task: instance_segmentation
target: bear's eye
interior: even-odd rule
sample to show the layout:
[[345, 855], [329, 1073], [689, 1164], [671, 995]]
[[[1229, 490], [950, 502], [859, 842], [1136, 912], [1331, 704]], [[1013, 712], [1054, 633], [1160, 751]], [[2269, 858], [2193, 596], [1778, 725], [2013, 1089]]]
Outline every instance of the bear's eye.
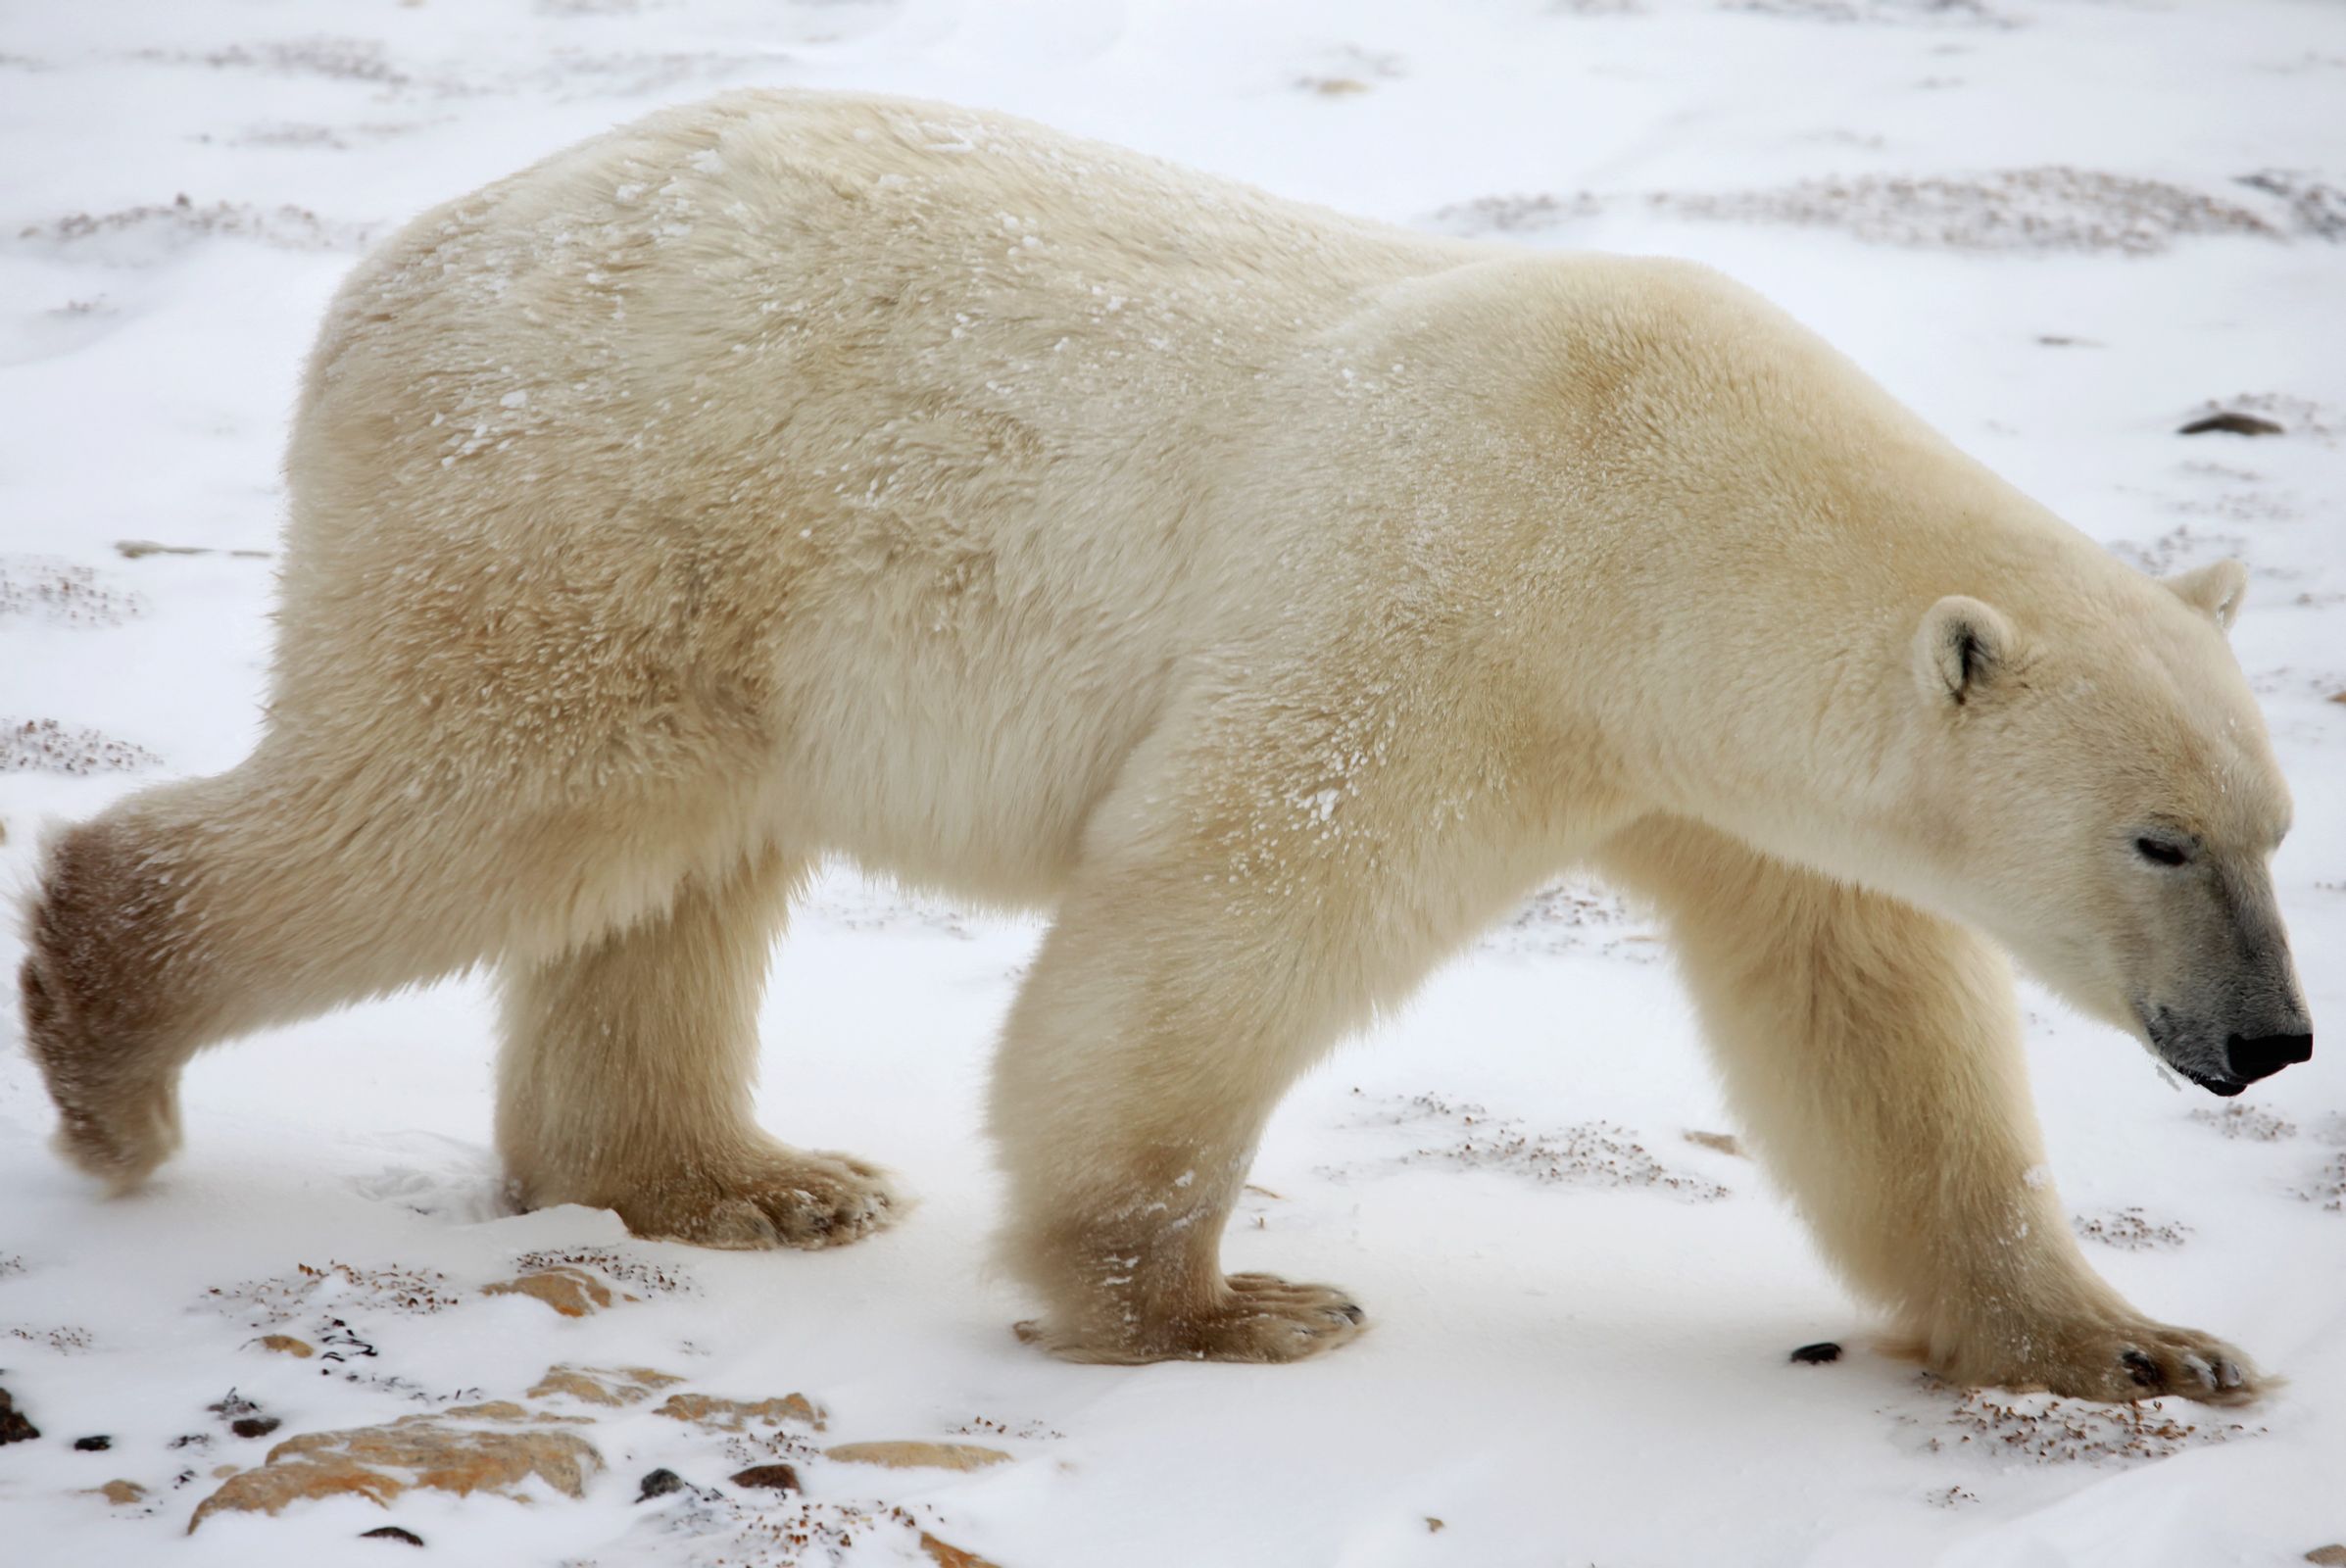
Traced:
[[2171, 841], [2142, 836], [2134, 841], [2134, 849], [2141, 858], [2153, 863], [2167, 867], [2179, 866], [2190, 858], [2189, 847]]

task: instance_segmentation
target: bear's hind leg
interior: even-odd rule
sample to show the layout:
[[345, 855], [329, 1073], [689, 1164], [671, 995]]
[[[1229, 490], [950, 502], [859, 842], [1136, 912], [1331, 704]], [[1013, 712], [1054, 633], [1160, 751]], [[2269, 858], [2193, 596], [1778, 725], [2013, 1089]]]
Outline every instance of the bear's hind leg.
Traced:
[[232, 771], [145, 790], [60, 833], [44, 847], [38, 889], [28, 905], [21, 989], [26, 1043], [60, 1112], [59, 1152], [119, 1191], [134, 1186], [174, 1151], [179, 1141], [177, 1087], [184, 1064], [203, 1047], [452, 972], [477, 960], [513, 924], [512, 887], [488, 884], [479, 867], [496, 864], [459, 809], [359, 767], [268, 746]]
[[2201, 1332], [2159, 1324], [2137, 1313], [2084, 1262], [2046, 1173], [2022, 1055], [2020, 1022], [2007, 962], [1979, 936], [1898, 901], [1830, 881], [1684, 819], [1648, 818], [1610, 841], [1601, 867], [1662, 907], [1735, 1107], [1830, 1259], [1854, 1288], [1889, 1307], [1932, 1370], [1956, 1383], [2047, 1388], [2061, 1395], [2123, 1401], [2165, 1393], [2228, 1403], [2256, 1394], [2258, 1374], [2239, 1350]]
[[615, 1209], [634, 1234], [723, 1248], [824, 1247], [848, 1243], [889, 1223], [903, 1208], [878, 1168], [843, 1155], [794, 1150], [768, 1137], [753, 1121], [758, 1007], [772, 943], [806, 867], [790, 858], [764, 851], [723, 875], [688, 877], [670, 906], [550, 958], [507, 962], [496, 1132], [510, 1178], [527, 1207], [572, 1202]]

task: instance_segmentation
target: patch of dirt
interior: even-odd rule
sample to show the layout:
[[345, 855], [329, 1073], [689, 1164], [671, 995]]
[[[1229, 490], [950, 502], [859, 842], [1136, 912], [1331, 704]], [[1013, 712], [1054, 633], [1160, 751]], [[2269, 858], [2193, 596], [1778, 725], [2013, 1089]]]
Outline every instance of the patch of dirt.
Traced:
[[2183, 185], [2095, 171], [2050, 166], [1957, 176], [1856, 175], [1806, 180], [1772, 189], [1719, 192], [1650, 192], [1640, 196], [1589, 192], [1491, 195], [1447, 206], [1432, 216], [1447, 231], [1468, 234], [1537, 232], [1625, 205], [1703, 220], [1781, 223], [1839, 229], [1862, 241], [1921, 248], [1993, 252], [2158, 253], [2181, 237], [2228, 234], [2287, 243], [2292, 231], [2248, 207]]
[[2200, 561], [2240, 556], [2249, 542], [2239, 535], [2200, 533], [2187, 524], [2178, 524], [2146, 545], [2125, 540], [2108, 542], [2110, 552], [2142, 571], [2156, 576], [2170, 573]]
[[133, 743], [118, 740], [93, 729], [67, 726], [46, 718], [21, 721], [0, 720], [0, 771], [42, 771], [75, 775], [137, 770], [162, 764], [162, 757]]
[[1029, 1421], [1015, 1425], [977, 1415], [953, 1430], [957, 1436], [991, 1436], [1020, 1441], [1063, 1440], [1066, 1435], [1039, 1421]]
[[53, 623], [91, 627], [119, 625], [143, 613], [147, 605], [138, 595], [105, 585], [91, 568], [31, 557], [0, 557], [0, 616], [15, 614], [38, 615]]
[[80, 1327], [65, 1326], [49, 1328], [10, 1327], [0, 1331], [0, 1337], [44, 1348], [62, 1353], [73, 1353], [89, 1349], [94, 1342], [90, 1332]]
[[2248, 208], [2169, 182], [2064, 167], [1990, 172], [1970, 177], [1868, 175], [1809, 180], [1772, 190], [1719, 193], [1657, 193], [1646, 198], [1650, 206], [1690, 218], [1839, 228], [1868, 242], [1930, 248], [1982, 251], [2068, 251], [2153, 254], [2184, 236], [2228, 234], [2277, 240], [2285, 237], [2275, 225]]
[[1574, 220], [1595, 218], [1604, 211], [1605, 201], [1591, 193], [1581, 192], [1564, 197], [1551, 193], [1488, 195], [1443, 207], [1432, 215], [1435, 222], [1450, 232], [1468, 235], [1492, 233], [1511, 234], [1529, 233], [1552, 228]]
[[1549, 1130], [1528, 1129], [1515, 1119], [1493, 1115], [1481, 1105], [1423, 1095], [1390, 1098], [1360, 1119], [1360, 1124], [1431, 1131], [1435, 1140], [1394, 1157], [1396, 1165], [1499, 1171], [1540, 1183], [1607, 1189], [1651, 1189], [1692, 1201], [1713, 1201], [1730, 1197], [1730, 1189], [1695, 1173], [1671, 1167], [1656, 1158], [1628, 1129], [1596, 1120]]
[[2296, 1137], [2298, 1126], [2277, 1115], [2254, 1105], [2234, 1103], [2221, 1107], [2203, 1107], [2194, 1109], [2187, 1114], [2191, 1121], [2214, 1129], [2226, 1139], [2271, 1143]]
[[1888, 24], [1985, 26], [2011, 29], [2024, 24], [2022, 18], [1990, 8], [1980, 0], [1721, 0], [1720, 10], [1833, 24]]
[[116, 265], [138, 265], [190, 243], [216, 237], [247, 239], [294, 251], [350, 251], [364, 248], [380, 226], [326, 219], [307, 208], [285, 204], [269, 210], [249, 203], [222, 201], [201, 206], [183, 192], [167, 204], [141, 205], [101, 214], [75, 213], [21, 228], [18, 240], [59, 248], [89, 248]]
[[2151, 1220], [2140, 1207], [2130, 1206], [2106, 1210], [2098, 1214], [2072, 1216], [2072, 1227], [2079, 1237], [2119, 1250], [2131, 1251], [2175, 1250], [2185, 1246], [2193, 1228], [2183, 1222]]
[[1484, 951], [1549, 956], [1586, 948], [1649, 960], [1660, 957], [1663, 949], [1655, 933], [1637, 928], [1639, 921], [1623, 899], [1591, 884], [1559, 882], [1539, 890], [1501, 925], [1487, 933], [1477, 945]]
[[649, 1295], [698, 1294], [699, 1287], [680, 1265], [661, 1265], [629, 1256], [616, 1248], [584, 1247], [529, 1251], [514, 1258], [515, 1271], [525, 1273], [561, 1268], [594, 1270], [612, 1282], [630, 1286]]
[[2346, 240], [2346, 191], [2303, 172], [2269, 170], [2242, 176], [2237, 183], [2278, 198], [2286, 205], [2295, 228], [2310, 236], [2332, 241]]
[[294, 150], [309, 149], [345, 151], [364, 143], [375, 143], [413, 134], [431, 125], [446, 122], [440, 120], [385, 121], [334, 124], [305, 122], [259, 122], [220, 134], [201, 132], [189, 138], [199, 144]]
[[2339, 1154], [2323, 1165], [2308, 1185], [2298, 1190], [2297, 1196], [2306, 1201], [2331, 1212], [2346, 1212], [2346, 1154]]
[[2186, 1449], [2267, 1435], [2266, 1427], [2217, 1419], [2214, 1413], [2180, 1398], [2157, 1398], [2134, 1403], [2099, 1403], [2041, 1394], [2014, 1394], [1999, 1390], [1954, 1389], [1927, 1376], [1926, 1385], [1936, 1396], [1926, 1413], [1897, 1412], [1895, 1421], [1922, 1433], [1921, 1449], [1932, 1453], [1966, 1453], [1995, 1465], [2133, 1464], [2170, 1457]]
[[240, 71], [283, 76], [306, 76], [368, 84], [383, 88], [403, 88], [414, 84], [415, 77], [391, 62], [385, 44], [375, 39], [324, 36], [309, 36], [245, 45], [234, 44], [211, 51], [145, 49], [130, 52], [129, 58], [151, 64], [199, 66], [218, 71]]
[[[381, 1310], [410, 1315], [428, 1315], [461, 1303], [463, 1293], [438, 1271], [394, 1266], [363, 1268], [332, 1260], [322, 1268], [297, 1263], [293, 1275], [208, 1289], [205, 1302], [257, 1328], [280, 1325], [310, 1311], [330, 1308], [340, 1311]], [[315, 1334], [309, 1338], [331, 1340], [332, 1335]]]
[[[825, 1568], [848, 1560], [860, 1542], [867, 1548], [883, 1542], [881, 1560], [935, 1563], [941, 1568], [992, 1568], [985, 1560], [951, 1545], [928, 1532], [921, 1514], [935, 1515], [925, 1504], [896, 1505], [811, 1499], [798, 1493], [703, 1491], [689, 1488], [676, 1494], [663, 1521], [675, 1533], [706, 1539], [718, 1555], [692, 1554], [680, 1560], [694, 1565], [722, 1564], [726, 1568]], [[865, 1560], [858, 1550], [852, 1560]]]

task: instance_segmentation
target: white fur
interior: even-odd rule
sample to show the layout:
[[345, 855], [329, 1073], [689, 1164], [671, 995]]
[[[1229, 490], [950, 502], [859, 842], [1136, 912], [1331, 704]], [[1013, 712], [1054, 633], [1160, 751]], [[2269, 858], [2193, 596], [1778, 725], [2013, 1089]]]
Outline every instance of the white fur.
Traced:
[[27, 1015], [77, 1159], [127, 1183], [170, 1152], [177, 1066], [203, 1043], [488, 960], [509, 982], [500, 1139], [529, 1200], [611, 1202], [640, 1231], [738, 1245], [849, 1239], [889, 1214], [871, 1167], [775, 1146], [747, 1119], [761, 957], [803, 866], [827, 854], [982, 901], [1055, 905], [1058, 916], [1008, 1024], [992, 1109], [1014, 1199], [1008, 1256], [1049, 1306], [1034, 1335], [1071, 1356], [1293, 1358], [1350, 1337], [1360, 1314], [1331, 1289], [1220, 1273], [1217, 1240], [1264, 1117], [1297, 1072], [1543, 878], [1589, 861], [1654, 898], [1671, 919], [1732, 1091], [1833, 1259], [1956, 1376], [2130, 1393], [2129, 1348], [2194, 1395], [2184, 1357], [2238, 1361], [2219, 1341], [2141, 1320], [2085, 1269], [2038, 1166], [2000, 939], [2084, 1004], [2125, 1025], [2151, 967], [2207, 965], [2123, 850], [2143, 812], [2172, 814], [2235, 858], [2265, 853], [2287, 808], [2252, 704], [2221, 638], [2239, 579], [2150, 584], [1966, 459], [1781, 313], [1700, 267], [1435, 240], [1337, 217], [994, 115], [890, 100], [751, 92], [654, 116], [424, 216], [355, 271], [313, 357], [288, 463], [293, 498], [269, 736], [236, 772], [145, 793], [55, 845], [27, 969]]

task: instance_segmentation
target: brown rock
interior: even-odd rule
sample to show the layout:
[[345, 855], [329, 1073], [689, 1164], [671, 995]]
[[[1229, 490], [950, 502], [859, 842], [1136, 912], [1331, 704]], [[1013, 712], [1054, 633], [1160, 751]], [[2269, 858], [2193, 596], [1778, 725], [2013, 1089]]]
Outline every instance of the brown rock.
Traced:
[[233, 1464], [223, 1464], [215, 1467], [211, 1473], [214, 1479], [223, 1479], [240, 1473], [243, 1467]]
[[494, 1400], [473, 1404], [451, 1407], [440, 1413], [443, 1418], [579, 1425], [591, 1424], [593, 1418], [531, 1411], [517, 1402], [510, 1400]]
[[653, 1413], [717, 1431], [740, 1433], [754, 1421], [776, 1427], [787, 1421], [797, 1421], [818, 1431], [825, 1430], [824, 1413], [802, 1395], [796, 1394], [751, 1403], [703, 1395], [672, 1395]]
[[826, 1457], [843, 1462], [871, 1464], [894, 1468], [939, 1468], [968, 1472], [1012, 1459], [1004, 1451], [972, 1445], [903, 1441], [838, 1445], [824, 1450]]
[[239, 1438], [254, 1439], [265, 1437], [277, 1430], [281, 1423], [279, 1418], [271, 1416], [246, 1416], [231, 1423], [231, 1432]]
[[1687, 1130], [1684, 1135], [1687, 1142], [1737, 1157], [1744, 1157], [1744, 1152], [1738, 1140], [1731, 1134], [1697, 1130]]
[[124, 1479], [117, 1479], [90, 1491], [90, 1494], [102, 1495], [115, 1505], [126, 1505], [140, 1500], [146, 1495], [145, 1489], [140, 1484]]
[[2312, 1549], [2304, 1554], [2306, 1561], [2329, 1568], [2346, 1568], [2346, 1544], [2332, 1544]]
[[12, 1397], [4, 1389], [0, 1389], [0, 1445], [37, 1439], [41, 1435], [27, 1418], [15, 1408]]
[[[428, 1488], [464, 1495], [478, 1491], [512, 1496], [516, 1486], [533, 1476], [570, 1497], [582, 1496], [586, 1478], [604, 1467], [599, 1452], [576, 1433], [464, 1425], [459, 1411], [413, 1415], [385, 1426], [301, 1435], [274, 1446], [262, 1467], [233, 1476], [198, 1506], [188, 1526], [191, 1533], [212, 1513], [228, 1509], [273, 1513], [300, 1499], [357, 1493], [384, 1505], [410, 1488]], [[490, 1406], [471, 1406], [472, 1419], [511, 1420]]]
[[735, 1473], [728, 1479], [735, 1485], [747, 1488], [775, 1490], [795, 1492], [801, 1490], [798, 1474], [792, 1465], [785, 1463], [770, 1463], [751, 1467]]
[[291, 1355], [297, 1358], [310, 1358], [315, 1352], [313, 1347], [303, 1340], [285, 1334], [270, 1334], [262, 1337], [258, 1342], [261, 1347], [269, 1351]]
[[610, 1369], [555, 1365], [527, 1393], [530, 1397], [546, 1397], [561, 1395], [586, 1402], [606, 1406], [621, 1406], [640, 1402], [660, 1388], [684, 1381], [680, 1378], [643, 1367]]
[[613, 1294], [606, 1283], [581, 1269], [559, 1266], [482, 1287], [483, 1296], [519, 1295], [535, 1298], [566, 1317], [581, 1317], [613, 1304]]
[[953, 1546], [923, 1531], [919, 1539], [920, 1547], [941, 1568], [997, 1568], [996, 1564], [964, 1549]]

